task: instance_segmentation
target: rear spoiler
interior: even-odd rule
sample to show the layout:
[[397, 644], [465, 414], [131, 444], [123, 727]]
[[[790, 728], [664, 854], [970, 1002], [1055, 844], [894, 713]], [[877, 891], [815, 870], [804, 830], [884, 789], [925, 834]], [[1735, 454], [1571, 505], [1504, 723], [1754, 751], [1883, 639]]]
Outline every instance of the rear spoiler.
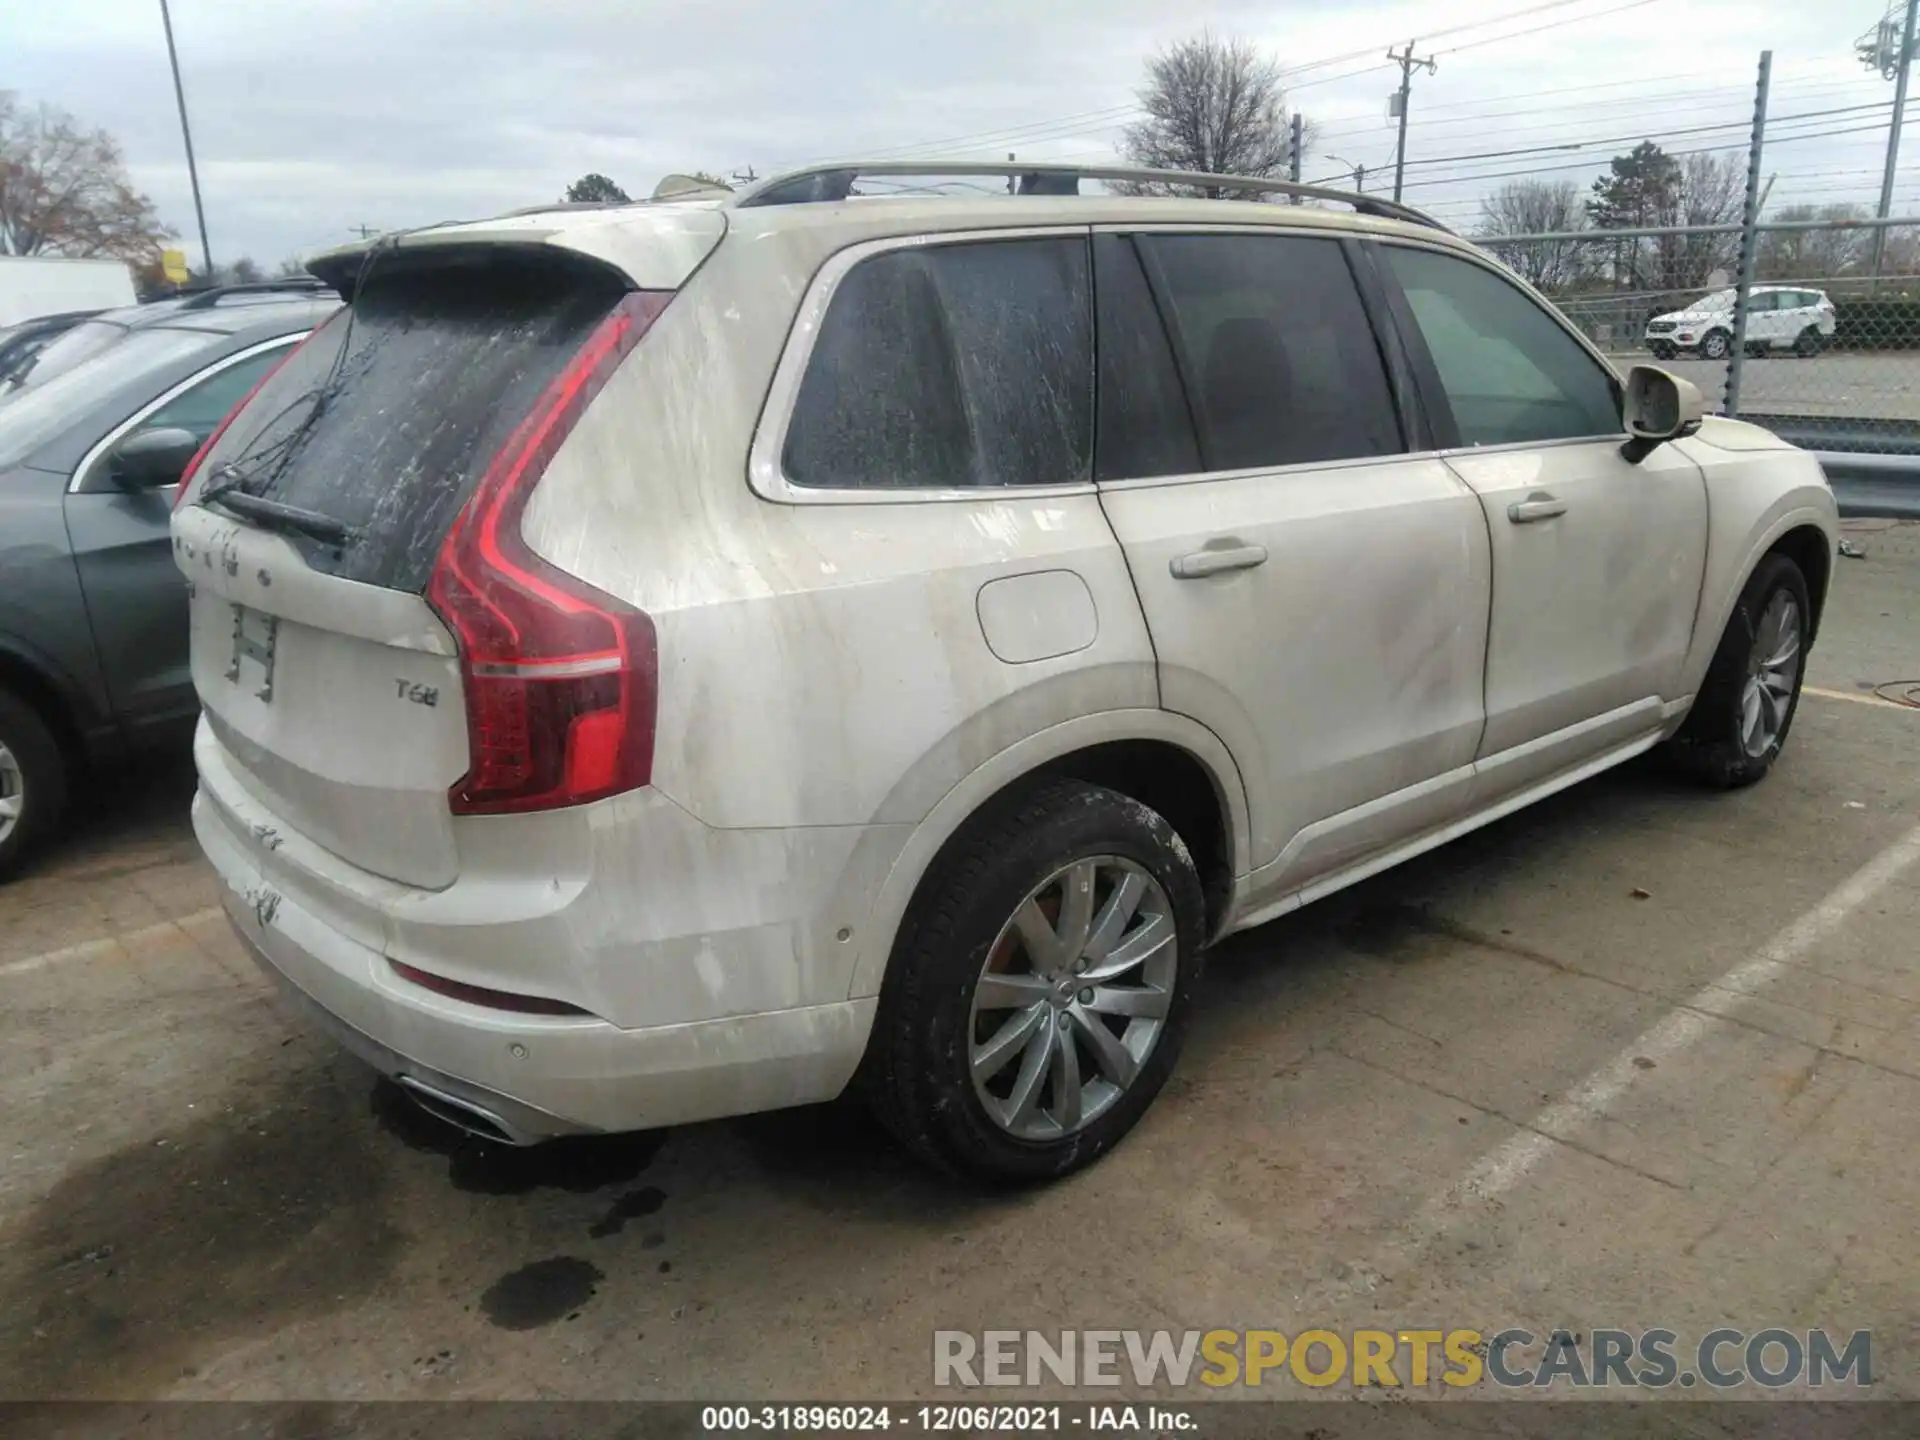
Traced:
[[323, 252], [307, 261], [309, 271], [333, 287], [349, 302], [367, 267], [401, 259], [431, 265], [469, 263], [505, 251], [525, 260], [585, 261], [612, 269], [627, 288], [677, 290], [726, 234], [725, 213], [715, 204], [681, 204], [564, 210], [549, 209], [482, 221], [439, 225], [397, 232]]

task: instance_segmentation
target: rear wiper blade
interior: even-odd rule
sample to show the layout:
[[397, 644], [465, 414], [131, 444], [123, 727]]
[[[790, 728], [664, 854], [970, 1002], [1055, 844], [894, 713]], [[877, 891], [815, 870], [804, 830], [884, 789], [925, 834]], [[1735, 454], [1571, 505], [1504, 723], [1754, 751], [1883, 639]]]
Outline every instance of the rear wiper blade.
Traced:
[[201, 498], [201, 503], [214, 498], [226, 508], [268, 528], [300, 533], [330, 544], [343, 546], [359, 535], [357, 528], [329, 515], [257, 496], [235, 486]]

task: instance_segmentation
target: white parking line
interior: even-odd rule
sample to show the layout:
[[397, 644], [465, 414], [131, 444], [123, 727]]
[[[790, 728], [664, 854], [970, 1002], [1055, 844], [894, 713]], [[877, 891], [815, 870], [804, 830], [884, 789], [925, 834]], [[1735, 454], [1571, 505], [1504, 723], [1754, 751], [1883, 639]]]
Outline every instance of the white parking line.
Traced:
[[1803, 694], [1809, 694], [1825, 699], [1836, 700], [1903, 711], [1912, 714], [1920, 715], [1920, 709], [1891, 700], [1869, 692], [1853, 693], [1803, 685]]
[[1920, 827], [1916, 827], [1866, 864], [1778, 934], [1753, 957], [1714, 980], [1623, 1049], [1618, 1055], [1536, 1116], [1527, 1128], [1484, 1156], [1459, 1181], [1427, 1203], [1415, 1224], [1430, 1234], [1446, 1228], [1468, 1210], [1498, 1198], [1523, 1179], [1560, 1144], [1603, 1115], [1645, 1073], [1645, 1061], [1664, 1062], [1703, 1038], [1719, 1018], [1713, 1010], [1752, 996], [1775, 981], [1832, 932], [1854, 911], [1920, 860]]
[[122, 956], [175, 934], [192, 942], [182, 927], [218, 917], [222, 912], [218, 907], [209, 907], [174, 919], [121, 934], [61, 948], [0, 965], [0, 979], [27, 973], [74, 961]]

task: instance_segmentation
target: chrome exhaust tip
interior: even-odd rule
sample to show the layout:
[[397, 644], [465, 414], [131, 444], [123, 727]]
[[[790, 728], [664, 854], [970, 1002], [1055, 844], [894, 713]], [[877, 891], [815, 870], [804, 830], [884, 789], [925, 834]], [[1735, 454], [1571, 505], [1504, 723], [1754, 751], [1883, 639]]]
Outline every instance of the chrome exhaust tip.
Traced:
[[396, 1082], [417, 1106], [436, 1118], [472, 1136], [496, 1143], [525, 1148], [536, 1143], [538, 1139], [520, 1133], [494, 1112], [472, 1102], [420, 1081], [412, 1076], [402, 1074], [394, 1077]]

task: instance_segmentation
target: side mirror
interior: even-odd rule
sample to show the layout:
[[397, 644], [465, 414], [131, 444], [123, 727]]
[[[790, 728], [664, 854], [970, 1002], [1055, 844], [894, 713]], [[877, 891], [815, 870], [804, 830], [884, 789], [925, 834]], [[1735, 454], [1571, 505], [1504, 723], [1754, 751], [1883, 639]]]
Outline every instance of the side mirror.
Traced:
[[200, 448], [201, 441], [194, 433], [182, 428], [160, 428], [140, 431], [127, 438], [112, 452], [109, 463], [109, 474], [116, 484], [130, 490], [161, 488], [178, 483], [187, 465]]
[[1623, 397], [1623, 420], [1630, 437], [1620, 453], [1631, 463], [1639, 463], [1661, 443], [1696, 432], [1706, 411], [1703, 397], [1692, 383], [1655, 366], [1635, 365], [1628, 374]]

